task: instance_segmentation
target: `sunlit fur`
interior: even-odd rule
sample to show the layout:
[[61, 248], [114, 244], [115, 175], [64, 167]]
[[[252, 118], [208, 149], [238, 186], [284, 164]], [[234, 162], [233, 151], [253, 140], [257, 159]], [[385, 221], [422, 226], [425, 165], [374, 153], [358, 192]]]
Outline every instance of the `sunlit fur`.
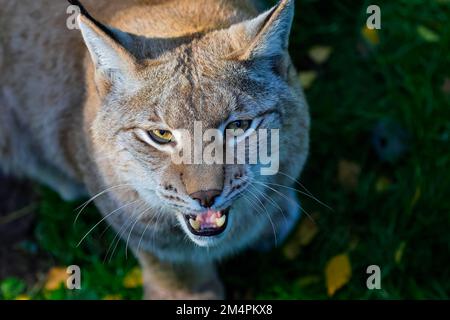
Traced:
[[[306, 104], [287, 50], [287, 44], [293, 13], [293, 1], [284, 0], [277, 7], [258, 16], [251, 1], [206, 0], [154, 1], [84, 1], [85, 6], [96, 19], [113, 28], [114, 41], [85, 16], [79, 19], [82, 33], [65, 29], [66, 7], [65, 1], [0, 0], [0, 28], [6, 37], [0, 38], [0, 111], [0, 164], [4, 170], [36, 179], [52, 187], [68, 200], [87, 194], [93, 196], [111, 188], [94, 199], [95, 203], [114, 228], [140, 258], [144, 268], [168, 261], [193, 265], [215, 261], [262, 241], [279, 241], [300, 214], [295, 195], [274, 185], [294, 186], [293, 178], [298, 178], [308, 153], [309, 116]], [[283, 174], [264, 177], [259, 175], [259, 167], [248, 165], [173, 165], [168, 152], [155, 147], [139, 138], [138, 130], [167, 129], [172, 131], [187, 129], [192, 132], [194, 121], [201, 121], [204, 129], [221, 127], [231, 119], [251, 119], [259, 115], [263, 117], [261, 128], [280, 128], [280, 170]], [[192, 192], [211, 189], [224, 190], [215, 205], [216, 210], [231, 206], [229, 225], [224, 234], [212, 239], [194, 237], [187, 230], [179, 214], [200, 210], [198, 203], [189, 197]], [[150, 272], [146, 277], [153, 279]]]

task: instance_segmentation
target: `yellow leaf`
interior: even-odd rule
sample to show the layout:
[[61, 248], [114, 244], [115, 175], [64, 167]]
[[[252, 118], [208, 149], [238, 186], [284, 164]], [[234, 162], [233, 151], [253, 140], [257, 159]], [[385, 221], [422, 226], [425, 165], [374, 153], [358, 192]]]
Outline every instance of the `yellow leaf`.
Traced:
[[31, 300], [31, 297], [27, 295], [23, 294], [18, 296], [14, 299], [17, 300]]
[[358, 187], [360, 172], [361, 174], [361, 168], [359, 164], [350, 161], [344, 160], [340, 160], [338, 166], [338, 179], [341, 185], [346, 189], [350, 190], [354, 190]]
[[421, 188], [419, 187], [417, 187], [414, 195], [411, 201], [411, 208], [414, 208], [417, 203], [419, 200], [421, 196]]
[[404, 251], [406, 244], [404, 241], [402, 242], [401, 242], [399, 246], [395, 252], [394, 259], [396, 263], [396, 264], [400, 264], [403, 256]]
[[305, 216], [295, 231], [292, 237], [286, 244], [283, 248], [283, 252], [286, 258], [292, 260], [298, 257], [302, 248], [310, 244], [317, 234], [319, 230], [316, 223], [314, 221], [319, 218], [319, 212], [311, 213], [311, 218]]
[[65, 286], [65, 283], [68, 277], [67, 270], [67, 268], [63, 267], [54, 267], [49, 270], [44, 288], [49, 291], [53, 291], [59, 289], [63, 283]]
[[302, 86], [305, 90], [310, 88], [314, 82], [317, 78], [317, 76], [318, 76], [316, 71], [301, 71], [299, 76]]
[[135, 267], [126, 275], [123, 281], [123, 286], [130, 289], [133, 288], [141, 287], [143, 284], [142, 271], [139, 267]]
[[108, 295], [102, 298], [104, 299], [101, 300], [122, 300], [122, 299], [121, 295]]
[[379, 193], [386, 191], [391, 186], [392, 182], [390, 179], [384, 176], [378, 178], [375, 185], [375, 190]]
[[349, 258], [347, 254], [342, 254], [334, 257], [328, 261], [325, 271], [327, 290], [329, 297], [333, 296], [336, 292], [338, 290], [348, 283], [351, 277], [351, 266]]
[[317, 64], [322, 64], [326, 62], [329, 58], [330, 57], [333, 50], [331, 47], [325, 46], [315, 46], [310, 49], [308, 53], [310, 58]]
[[375, 29], [370, 29], [365, 26], [362, 30], [361, 32], [364, 39], [370, 44], [374, 46], [378, 45], [380, 42], [379, 36], [377, 30]]

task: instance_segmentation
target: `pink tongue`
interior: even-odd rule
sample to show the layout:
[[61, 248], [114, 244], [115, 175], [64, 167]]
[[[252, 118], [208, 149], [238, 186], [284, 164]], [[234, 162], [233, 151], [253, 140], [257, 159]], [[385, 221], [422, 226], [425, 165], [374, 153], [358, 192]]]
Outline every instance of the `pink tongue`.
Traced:
[[200, 222], [201, 222], [202, 226], [207, 225], [215, 225], [215, 221], [222, 216], [221, 212], [219, 211], [208, 210], [207, 212], [198, 216], [197, 220]]

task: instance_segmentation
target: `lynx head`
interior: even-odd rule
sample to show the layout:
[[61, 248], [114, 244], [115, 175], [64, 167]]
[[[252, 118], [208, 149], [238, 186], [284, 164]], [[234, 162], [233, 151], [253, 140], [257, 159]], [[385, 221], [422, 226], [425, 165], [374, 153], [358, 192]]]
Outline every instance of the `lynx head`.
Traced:
[[[79, 18], [79, 25], [95, 69], [95, 85], [100, 106], [91, 129], [100, 171], [106, 159], [111, 170], [103, 172], [110, 184], [130, 184], [142, 200], [154, 209], [151, 214], [162, 213], [160, 218], [179, 224], [191, 240], [201, 246], [215, 246], [227, 240], [227, 244], [240, 241], [251, 234], [259, 232], [264, 224], [261, 217], [252, 213], [251, 206], [239, 197], [249, 191], [259, 197], [261, 186], [253, 182], [262, 180], [260, 164], [198, 163], [180, 163], [173, 161], [174, 154], [191, 150], [194, 158], [194, 145], [198, 145], [198, 131], [200, 131], [200, 143], [205, 149], [208, 141], [201, 140], [202, 134], [213, 128], [222, 132], [228, 129], [235, 133], [231, 141], [242, 138], [259, 129], [280, 129], [280, 145], [293, 143], [289, 132], [283, 132], [286, 110], [297, 108], [299, 98], [288, 84], [288, 74], [291, 66], [287, 48], [294, 10], [294, 0], [283, 0], [277, 6], [258, 16], [217, 29], [207, 29], [181, 36], [154, 38], [102, 25], [83, 11]], [[127, 22], [139, 29], [139, 17]], [[221, 145], [232, 143], [225, 138]]]

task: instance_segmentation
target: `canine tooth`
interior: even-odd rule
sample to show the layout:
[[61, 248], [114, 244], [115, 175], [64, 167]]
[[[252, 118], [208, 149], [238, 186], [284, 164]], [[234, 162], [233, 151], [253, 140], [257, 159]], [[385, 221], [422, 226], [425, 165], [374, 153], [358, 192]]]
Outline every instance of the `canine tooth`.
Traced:
[[223, 226], [224, 225], [226, 220], [226, 216], [224, 214], [221, 218], [217, 219], [216, 220], [216, 224], [219, 228]]
[[200, 230], [200, 222], [196, 220], [190, 219], [189, 218], [189, 222], [193, 229], [197, 231]]

